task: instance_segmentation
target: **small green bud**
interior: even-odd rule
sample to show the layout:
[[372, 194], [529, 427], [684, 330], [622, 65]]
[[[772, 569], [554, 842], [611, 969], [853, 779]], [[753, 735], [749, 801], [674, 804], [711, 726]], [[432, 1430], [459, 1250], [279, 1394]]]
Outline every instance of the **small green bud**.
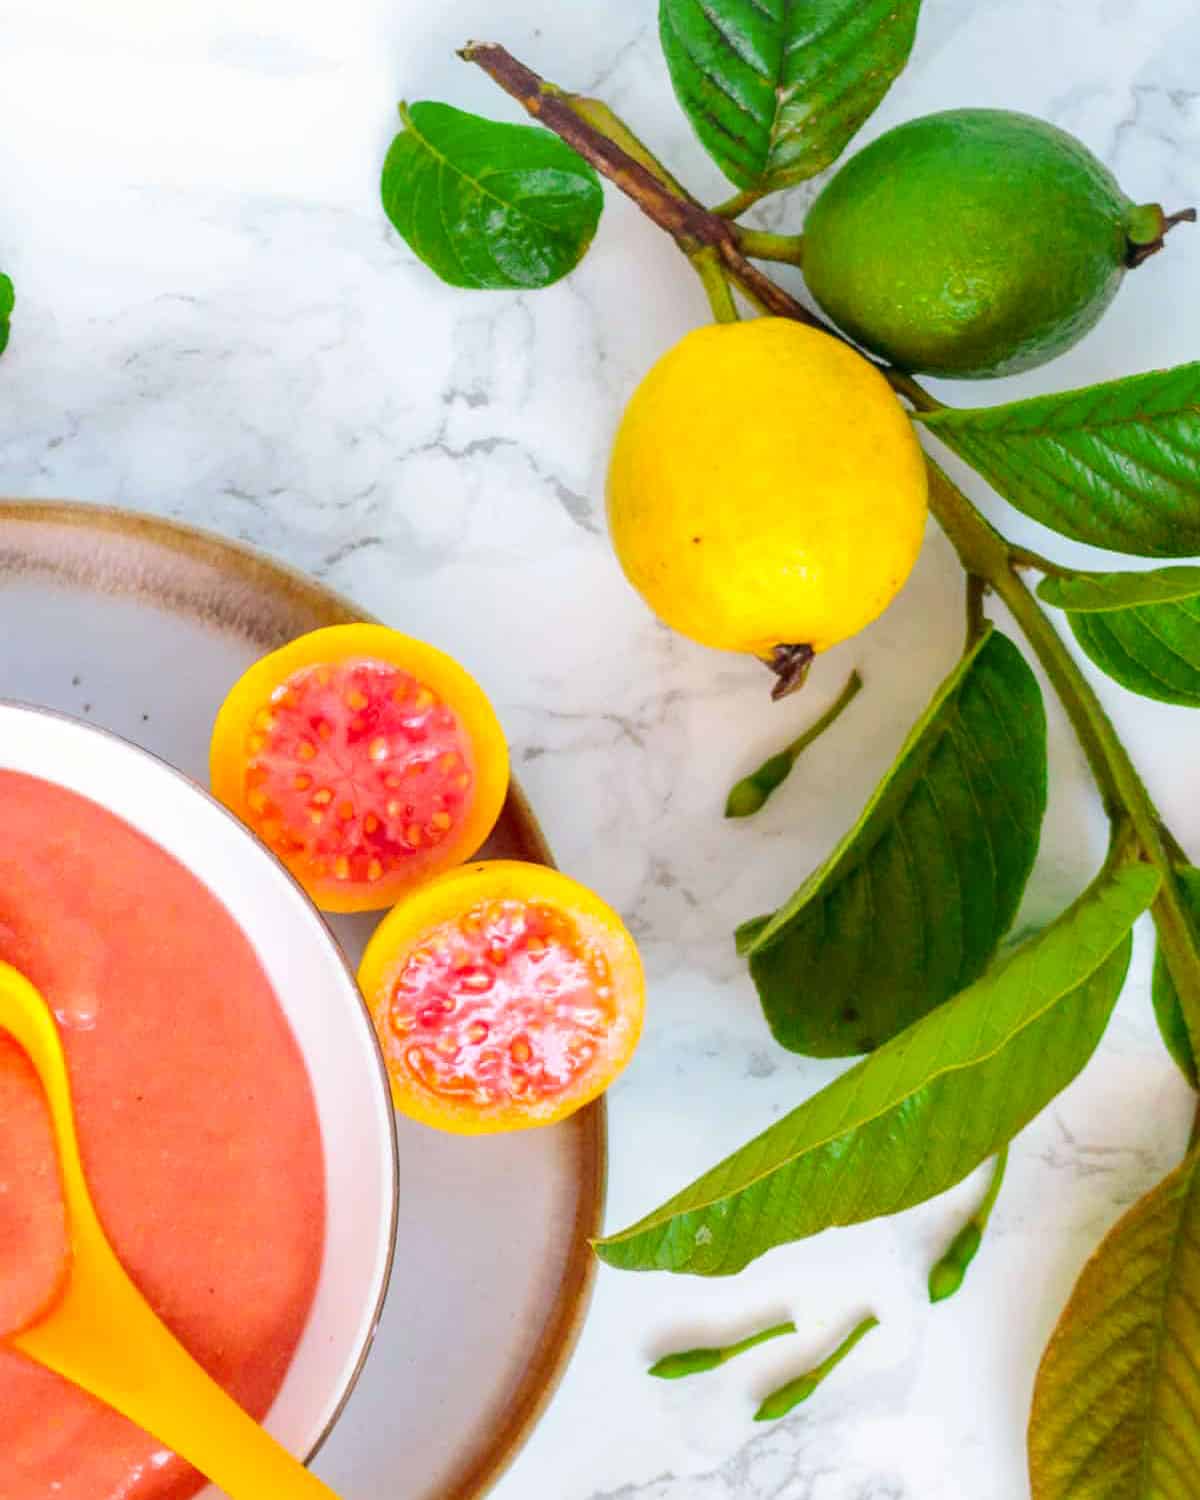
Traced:
[[760, 786], [756, 776], [749, 776], [735, 784], [728, 794], [724, 814], [725, 818], [743, 818], [751, 816], [762, 808], [767, 799], [768, 793]]
[[816, 723], [785, 748], [769, 757], [752, 773], [736, 783], [728, 794], [724, 814], [726, 818], [742, 818], [751, 816], [761, 809], [769, 797], [786, 779], [803, 750], [832, 725], [857, 694], [863, 684], [856, 670], [851, 675], [837, 700]]
[[787, 1414], [800, 1404], [809, 1399], [821, 1383], [821, 1377], [814, 1374], [807, 1374], [796, 1378], [779, 1388], [764, 1399], [753, 1417], [755, 1421], [777, 1420]]
[[962, 1285], [968, 1268], [980, 1249], [983, 1236], [1004, 1180], [1008, 1158], [1008, 1148], [1006, 1144], [996, 1156], [992, 1177], [987, 1190], [977, 1210], [958, 1232], [941, 1258], [931, 1269], [928, 1280], [928, 1290], [931, 1303], [937, 1303], [954, 1295]]
[[715, 1369], [724, 1362], [722, 1351], [715, 1348], [697, 1348], [668, 1354], [659, 1359], [647, 1372], [651, 1376], [663, 1379], [677, 1379]]
[[658, 1360], [647, 1372], [651, 1376], [664, 1379], [677, 1379], [714, 1369], [740, 1354], [772, 1339], [796, 1332], [795, 1323], [789, 1320], [761, 1330], [737, 1342], [724, 1347], [698, 1348], [667, 1354]]
[[754, 1417], [755, 1421], [775, 1420], [786, 1415], [798, 1405], [808, 1400], [827, 1377], [849, 1354], [865, 1335], [878, 1326], [878, 1319], [871, 1315], [861, 1321], [827, 1358], [811, 1370], [803, 1373], [768, 1395], [760, 1405]]
[[982, 1230], [973, 1218], [962, 1227], [941, 1259], [934, 1265], [929, 1274], [928, 1287], [930, 1302], [935, 1303], [947, 1299], [960, 1289], [968, 1268], [982, 1244]]

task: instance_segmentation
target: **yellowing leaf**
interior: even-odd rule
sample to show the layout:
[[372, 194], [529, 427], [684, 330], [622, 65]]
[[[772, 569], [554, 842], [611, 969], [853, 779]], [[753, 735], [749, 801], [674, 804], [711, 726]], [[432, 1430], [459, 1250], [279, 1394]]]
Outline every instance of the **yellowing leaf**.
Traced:
[[1030, 1475], [1034, 1500], [1194, 1500], [1200, 1490], [1200, 1153], [1193, 1151], [1183, 1164], [1118, 1222], [1084, 1269], [1050, 1342], [1037, 1378], [1029, 1436]]

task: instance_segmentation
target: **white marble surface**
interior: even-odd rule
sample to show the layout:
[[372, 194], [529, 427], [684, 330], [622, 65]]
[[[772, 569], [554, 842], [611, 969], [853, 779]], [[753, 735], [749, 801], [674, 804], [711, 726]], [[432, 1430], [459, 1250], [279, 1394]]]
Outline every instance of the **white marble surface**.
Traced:
[[[336, 7], [304, 1], [3, 0], [4, 85], [0, 98], [0, 258], [20, 297], [10, 350], [0, 365], [0, 493], [127, 504], [211, 526], [282, 556], [462, 656], [490, 689], [512, 734], [517, 764], [562, 863], [626, 911], [643, 942], [653, 990], [645, 1045], [612, 1096], [611, 1225], [625, 1223], [808, 1094], [836, 1071], [775, 1048], [729, 938], [734, 923], [785, 896], [847, 824], [958, 647], [960, 585], [947, 545], [932, 531], [913, 584], [880, 624], [818, 665], [805, 700], [772, 709], [759, 670], [668, 636], [627, 590], [605, 545], [600, 504], [605, 447], [623, 398], [654, 356], [706, 312], [672, 246], [611, 194], [596, 248], [571, 280], [538, 295], [466, 294], [440, 286], [387, 227], [375, 185], [399, 97], [439, 97], [511, 119], [515, 110], [451, 50], [473, 34], [496, 38], [563, 83], [606, 94], [703, 194], [722, 186], [675, 110], [656, 44], [653, 0], [346, 0]], [[1021, 1137], [988, 1243], [959, 1299], [932, 1312], [922, 1298], [926, 1266], [979, 1183], [904, 1216], [778, 1250], [731, 1282], [602, 1273], [580, 1348], [550, 1412], [496, 1493], [498, 1500], [1016, 1500], [1027, 1494], [1021, 1438], [1037, 1356], [1081, 1262], [1114, 1217], [1173, 1163], [1185, 1139], [1189, 1099], [1156, 1039], [1145, 990], [1149, 943], [1141, 932], [1133, 981], [1089, 1071]], [[863, 136], [931, 108], [988, 103], [1039, 112], [1083, 136], [1138, 198], [1200, 201], [1200, 17], [1192, 0], [927, 0], [913, 65]], [[1130, 281], [1100, 330], [1050, 370], [950, 397], [993, 400], [1187, 359], [1200, 352], [1200, 231], [1179, 230], [1168, 252]], [[1078, 754], [1052, 711], [1052, 811], [1022, 920], [1052, 916], [1097, 864], [1103, 832]], [[1200, 856], [1195, 721], [1105, 687], [1102, 691], [1177, 833]], [[726, 784], [828, 700], [857, 663], [868, 690], [753, 826], [726, 826], [719, 811]], [[885, 1322], [810, 1408], [766, 1430], [750, 1424], [755, 1395], [820, 1351], [868, 1306]], [[737, 1333], [787, 1311], [803, 1333], [707, 1379], [675, 1386], [646, 1381], [645, 1361], [676, 1343]], [[1005, 514], [1009, 530], [1064, 557], [1086, 555]]]

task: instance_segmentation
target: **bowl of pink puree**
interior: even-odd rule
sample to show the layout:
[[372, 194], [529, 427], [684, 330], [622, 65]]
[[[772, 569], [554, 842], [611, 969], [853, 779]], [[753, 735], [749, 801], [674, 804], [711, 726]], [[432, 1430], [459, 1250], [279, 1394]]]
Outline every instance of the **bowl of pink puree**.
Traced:
[[[97, 1208], [118, 1253], [157, 1311], [205, 1367], [293, 1452], [308, 1459], [333, 1426], [362, 1368], [382, 1308], [395, 1238], [396, 1151], [387, 1081], [369, 1018], [342, 954], [320, 916], [284, 869], [233, 817], [181, 773], [112, 734], [43, 710], [0, 702], [0, 958], [22, 969], [46, 995], [58, 1019], [71, 1075], [84, 1162]], [[145, 1433], [0, 1343], [0, 1495], [9, 1500], [64, 1494], [74, 1500], [176, 1500], [217, 1493]], [[43, 1302], [62, 1258], [55, 1240], [57, 1179], [42, 1097], [27, 1061], [8, 1037], [0, 1033], [0, 1326]]]

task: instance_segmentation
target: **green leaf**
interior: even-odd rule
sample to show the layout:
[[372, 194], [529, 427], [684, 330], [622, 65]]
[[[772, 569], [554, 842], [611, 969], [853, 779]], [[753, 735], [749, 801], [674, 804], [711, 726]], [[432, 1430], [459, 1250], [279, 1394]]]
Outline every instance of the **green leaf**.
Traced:
[[1130, 927], [1154, 897], [1159, 881], [1154, 869], [1141, 865], [1105, 871], [1060, 919], [971, 986], [854, 1067], [641, 1221], [594, 1244], [600, 1258], [621, 1269], [733, 1274], [770, 1248], [823, 1230], [901, 1211], [947, 1190], [1005, 1144], [1080, 1072], [1100, 1039], [1122, 985], [1130, 956]]
[[770, 191], [811, 177], [833, 162], [880, 102], [906, 63], [914, 40], [921, 0], [660, 0], [660, 35], [675, 93], [703, 144], [728, 178], [744, 190]]
[[15, 303], [15, 295], [12, 281], [6, 274], [0, 273], [0, 355], [7, 348], [10, 332], [10, 319]]
[[1043, 580], [1038, 589], [1039, 596], [1047, 603], [1072, 613], [1114, 613], [1137, 607], [1175, 602], [1200, 594], [1200, 566], [1176, 566], [1137, 572], [1079, 573], [1066, 577], [1049, 577]]
[[983, 409], [938, 411], [918, 414], [918, 419], [979, 472], [1018, 509], [1060, 533], [1094, 545], [1129, 554], [1162, 557], [1184, 557], [1200, 553], [1200, 361], [1079, 390]]
[[941, 686], [856, 823], [830, 857], [765, 925], [747, 924], [738, 933], [774, 1037], [786, 1048], [812, 1056], [840, 1056], [869, 1051], [956, 994], [981, 974], [1010, 926], [1036, 856], [1046, 801], [1046, 718], [1038, 682], [1016, 646], [994, 630], [979, 642]]
[[540, 288], [559, 280], [579, 262], [594, 236], [604, 200], [597, 173], [562, 141], [541, 127], [494, 122], [440, 103], [422, 102], [399, 106], [405, 129], [394, 139], [382, 170], [382, 199], [387, 216], [415, 253], [446, 283], [465, 288], [507, 289]]
[[[1160, 946], [1156, 953], [1152, 989], [1153, 1006], [1163, 1042], [1193, 1089], [1200, 1090], [1200, 1074], [1179, 997]], [[1200, 871], [1189, 866], [1175, 871], [1186, 909], [1200, 935]]]
[[1047, 578], [1037, 590], [1044, 601], [1067, 611], [1072, 630], [1089, 659], [1123, 686], [1144, 696], [1184, 706], [1200, 707], [1200, 568], [1183, 566], [1143, 572], [1080, 574], [1070, 578]]
[[1196, 1494], [1200, 1460], [1200, 1156], [1195, 1153], [1122, 1218], [1084, 1269], [1046, 1351], [1036, 1382], [1029, 1434], [1030, 1475], [1034, 1500], [1189, 1500]]

